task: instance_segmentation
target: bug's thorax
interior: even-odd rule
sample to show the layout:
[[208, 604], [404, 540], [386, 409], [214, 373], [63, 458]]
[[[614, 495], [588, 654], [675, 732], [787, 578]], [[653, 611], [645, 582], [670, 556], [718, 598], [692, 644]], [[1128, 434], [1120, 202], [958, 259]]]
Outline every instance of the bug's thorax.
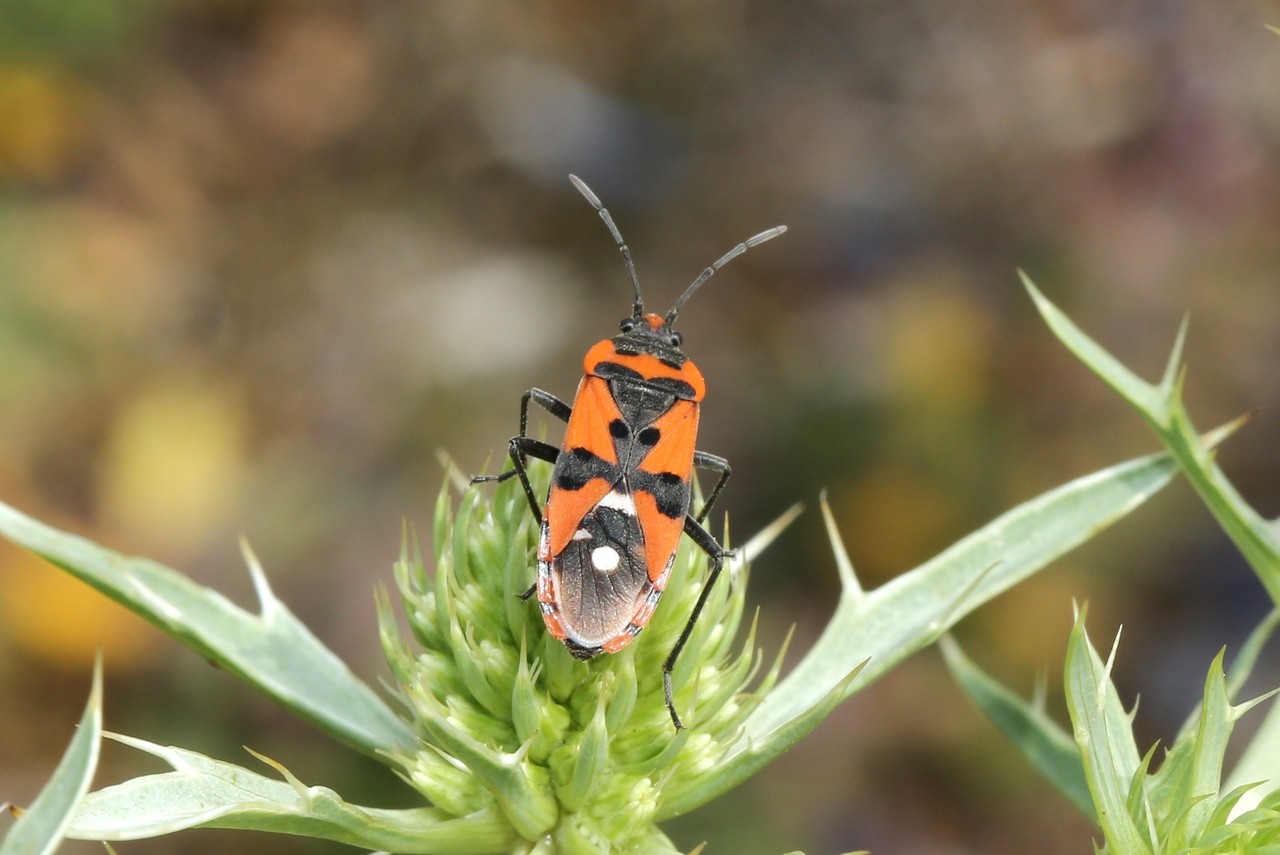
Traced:
[[665, 319], [658, 315], [649, 314], [623, 320], [620, 334], [599, 342], [589, 350], [584, 360], [584, 373], [609, 381], [611, 388], [624, 397], [647, 397], [649, 393], [665, 395], [669, 400], [678, 399], [699, 402], [705, 397], [706, 388], [704, 378], [699, 370], [680, 348], [681, 340], [679, 333], [673, 332]]

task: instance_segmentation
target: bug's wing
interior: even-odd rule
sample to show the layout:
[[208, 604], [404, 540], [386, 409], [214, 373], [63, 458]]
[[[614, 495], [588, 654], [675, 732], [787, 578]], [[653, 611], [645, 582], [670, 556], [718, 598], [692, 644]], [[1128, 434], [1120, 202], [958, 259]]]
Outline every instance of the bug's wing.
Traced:
[[645, 484], [646, 489], [635, 489], [635, 504], [643, 533], [647, 566], [650, 580], [662, 587], [681, 536], [689, 506], [690, 482], [699, 415], [699, 404], [679, 399], [666, 413], [653, 422], [652, 427], [660, 430], [660, 439], [639, 464], [638, 469], [640, 476], [632, 481]]
[[644, 534], [636, 517], [636, 508], [620, 468], [610, 424], [623, 418], [606, 380], [588, 375], [580, 384], [547, 501], [539, 549], [539, 596], [546, 624], [553, 635], [583, 650], [617, 649], [626, 643], [629, 623], [651, 588], [645, 565]]
[[540, 567], [540, 583], [545, 579], [547, 589], [539, 592], [550, 627], [555, 619], [569, 641], [584, 649], [614, 651], [624, 646], [642, 627], [660, 592], [649, 579], [643, 533], [629, 496], [621, 492], [610, 492], [602, 502], [585, 514], [566, 547]]
[[[666, 584], [687, 511], [698, 410], [693, 402], [679, 401], [651, 425], [659, 431], [660, 439], [631, 472], [621, 472], [603, 495], [574, 521], [572, 530], [558, 537], [551, 512], [557, 500], [569, 494], [557, 485], [549, 501], [539, 593], [549, 628], [583, 649], [614, 652], [625, 646], [647, 623]], [[616, 411], [610, 396], [608, 404]]]
[[566, 432], [562, 451], [556, 463], [545, 512], [545, 520], [548, 533], [540, 559], [547, 560], [563, 551], [577, 530], [583, 517], [612, 491], [619, 476], [616, 454], [608, 426], [611, 421], [622, 418], [606, 382], [599, 377], [586, 376], [580, 383]]

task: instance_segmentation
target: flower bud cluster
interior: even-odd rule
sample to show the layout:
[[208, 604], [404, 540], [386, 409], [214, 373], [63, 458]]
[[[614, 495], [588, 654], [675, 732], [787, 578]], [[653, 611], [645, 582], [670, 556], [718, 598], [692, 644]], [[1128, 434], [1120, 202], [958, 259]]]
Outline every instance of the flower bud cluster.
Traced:
[[745, 571], [727, 567], [687, 643], [674, 672], [675, 701], [688, 729], [677, 732], [663, 700], [662, 668], [700, 592], [707, 569], [707, 558], [689, 543], [682, 547], [655, 615], [636, 641], [619, 653], [579, 662], [544, 629], [536, 598], [520, 599], [535, 579], [537, 528], [518, 482], [514, 478], [495, 487], [466, 489], [455, 511], [447, 488], [438, 501], [434, 531], [434, 573], [428, 573], [416, 545], [407, 540], [396, 568], [396, 580], [412, 639], [404, 638], [385, 596], [380, 609], [384, 649], [420, 740], [417, 750], [395, 758], [405, 779], [440, 810], [457, 817], [500, 816], [509, 827], [510, 851], [585, 853], [633, 851], [653, 843], [670, 848], [656, 826], [666, 793], [688, 788], [713, 767], [737, 735], [756, 695], [743, 694], [759, 668], [752, 631], [742, 646], [735, 642], [743, 614]]

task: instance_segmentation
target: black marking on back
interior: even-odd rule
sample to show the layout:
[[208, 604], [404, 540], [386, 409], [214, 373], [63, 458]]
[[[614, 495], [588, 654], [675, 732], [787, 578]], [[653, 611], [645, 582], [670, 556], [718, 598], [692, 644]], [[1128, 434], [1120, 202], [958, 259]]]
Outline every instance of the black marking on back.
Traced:
[[620, 475], [618, 466], [608, 462], [584, 447], [575, 447], [561, 454], [557, 460], [554, 472], [554, 484], [560, 489], [571, 491], [579, 490], [595, 477], [603, 478], [614, 484]]
[[590, 660], [595, 656], [603, 653], [605, 649], [601, 646], [586, 647], [569, 637], [565, 638], [564, 642], [571, 655], [575, 658], [582, 661]]
[[611, 395], [619, 408], [623, 418], [633, 435], [642, 431], [664, 414], [675, 404], [676, 396], [647, 382], [629, 382], [621, 380], [614, 380], [609, 383]]
[[629, 367], [611, 361], [601, 361], [591, 368], [593, 374], [608, 380], [620, 379], [636, 382], [644, 382], [644, 378], [641, 373]]
[[[695, 400], [696, 393], [693, 386], [687, 382], [677, 378], [665, 377], [646, 378], [638, 371], [618, 363], [607, 361], [601, 361], [591, 368], [591, 373], [609, 381], [614, 390], [619, 385], [643, 385], [684, 400]], [[674, 369], [680, 365], [672, 365]]]
[[684, 400], [694, 400], [696, 394], [692, 385], [676, 378], [658, 377], [644, 381], [649, 385], [669, 393]]
[[690, 495], [690, 484], [675, 473], [665, 472], [656, 474], [638, 470], [632, 474], [630, 481], [633, 489], [646, 492], [653, 496], [657, 504], [658, 512], [671, 519], [682, 518], [688, 513]]

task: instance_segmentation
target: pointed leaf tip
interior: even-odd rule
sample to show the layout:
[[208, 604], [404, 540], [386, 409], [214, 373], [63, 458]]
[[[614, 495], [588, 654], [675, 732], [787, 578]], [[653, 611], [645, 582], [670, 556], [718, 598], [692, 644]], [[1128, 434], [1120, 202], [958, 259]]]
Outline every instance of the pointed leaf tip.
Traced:
[[278, 612], [279, 602], [270, 586], [267, 576], [249, 542], [246, 536], [241, 535], [239, 541], [242, 557], [246, 564], [259, 604], [259, 616], [265, 621], [270, 622]]
[[1024, 268], [1017, 268], [1017, 274], [1020, 280], [1026, 289], [1034, 295], [1039, 294], [1039, 292], [1029, 275]]
[[[445, 473], [446, 481], [451, 485], [461, 494], [470, 488], [472, 484], [471, 479], [465, 475], [447, 451], [438, 448], [436, 452], [437, 459]], [[487, 472], [491, 458], [487, 456], [481, 471]]]
[[102, 657], [100, 652], [95, 661], [92, 688], [78, 727], [58, 767], [27, 811], [11, 808], [18, 818], [0, 842], [0, 855], [51, 855], [66, 836], [75, 812], [87, 793], [99, 757], [102, 716]]
[[1190, 321], [1190, 312], [1184, 314], [1175, 338], [1175, 342], [1170, 354], [1160, 386], [1166, 398], [1170, 397], [1185, 375], [1186, 367], [1183, 363], [1183, 354]]
[[[795, 503], [778, 517], [762, 529], [736, 551], [739, 557], [735, 564], [737, 566], [750, 563], [774, 542], [791, 524], [803, 512], [803, 504]], [[727, 522], [726, 524], [726, 541], [727, 539]]]
[[827, 500], [827, 493], [825, 489], [820, 493], [820, 504], [824, 522], [835, 560], [844, 596], [858, 600], [864, 596], [864, 592], [837, 526], [833, 513]]

